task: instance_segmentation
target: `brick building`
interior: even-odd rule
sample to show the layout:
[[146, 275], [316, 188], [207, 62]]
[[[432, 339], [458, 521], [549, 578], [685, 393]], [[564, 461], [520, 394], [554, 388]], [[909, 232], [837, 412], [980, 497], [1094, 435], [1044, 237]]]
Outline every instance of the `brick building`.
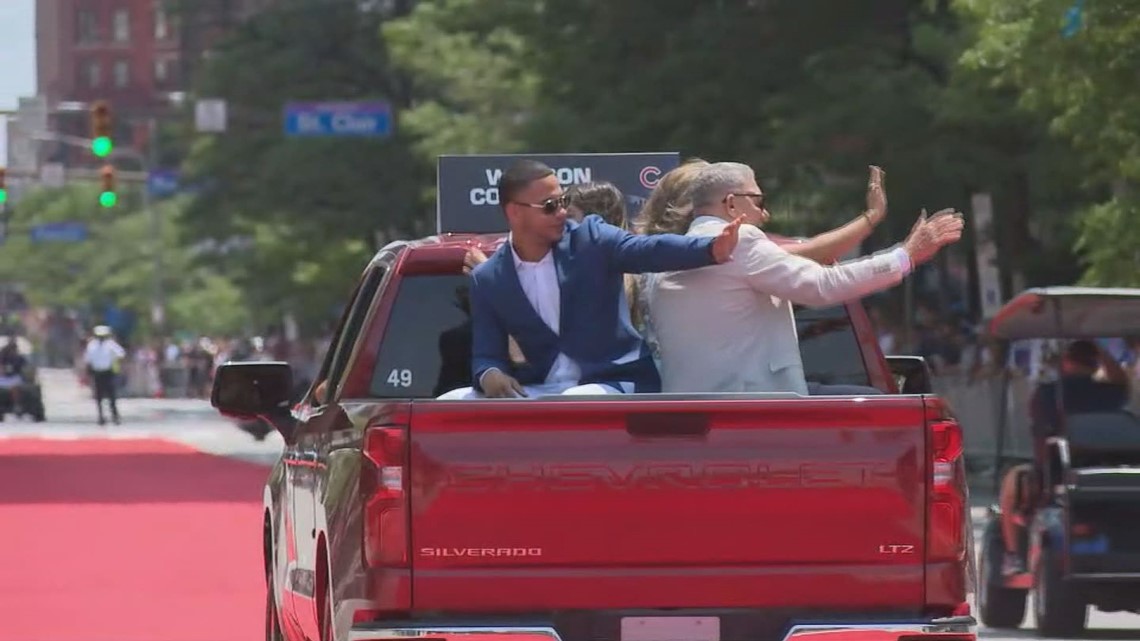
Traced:
[[[186, 89], [186, 82], [203, 52], [226, 30], [273, 0], [193, 0], [193, 10], [182, 15], [172, 8], [171, 0], [36, 0], [37, 93], [47, 99], [52, 130], [79, 136], [88, 136], [88, 117], [83, 105], [102, 98], [112, 102], [119, 144], [140, 147], [145, 143], [150, 121], [171, 115], [172, 97]], [[92, 162], [82, 151], [61, 147], [47, 156], [69, 164]]]

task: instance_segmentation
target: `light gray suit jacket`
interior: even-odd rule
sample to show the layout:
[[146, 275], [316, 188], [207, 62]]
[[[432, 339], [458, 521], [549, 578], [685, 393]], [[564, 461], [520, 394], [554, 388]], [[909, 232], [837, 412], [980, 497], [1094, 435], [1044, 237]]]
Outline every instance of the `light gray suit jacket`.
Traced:
[[[657, 274], [646, 281], [649, 320], [660, 351], [663, 392], [794, 392], [807, 395], [792, 304], [821, 308], [842, 303], [897, 285], [910, 269], [909, 258], [901, 248], [827, 267], [784, 250], [753, 225], [742, 225], [738, 244], [730, 262], [689, 271]], [[716, 217], [702, 216], [693, 221], [688, 236], [715, 236], [727, 223]]]

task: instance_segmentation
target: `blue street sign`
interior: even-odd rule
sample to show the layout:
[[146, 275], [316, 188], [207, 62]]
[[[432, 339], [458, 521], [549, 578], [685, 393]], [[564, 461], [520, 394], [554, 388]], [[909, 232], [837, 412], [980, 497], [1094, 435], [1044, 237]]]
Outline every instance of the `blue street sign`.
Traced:
[[1074, 4], [1066, 11], [1064, 18], [1064, 24], [1061, 30], [1062, 37], [1067, 38], [1072, 38], [1080, 31], [1083, 25], [1083, 17], [1082, 13], [1084, 6], [1084, 0], [1075, 0]]
[[147, 177], [147, 187], [149, 194], [153, 197], [160, 198], [171, 196], [179, 191], [179, 175], [177, 170], [169, 169], [161, 169], [157, 170], [152, 170]]
[[30, 230], [30, 238], [33, 243], [50, 242], [80, 242], [86, 240], [88, 236], [88, 226], [82, 222], [71, 221], [67, 222], [48, 223], [34, 226]]
[[339, 136], [362, 137], [386, 137], [390, 135], [392, 117], [390, 104], [382, 101], [369, 101], [367, 102], [342, 102], [288, 103], [284, 110], [284, 131], [287, 136]]

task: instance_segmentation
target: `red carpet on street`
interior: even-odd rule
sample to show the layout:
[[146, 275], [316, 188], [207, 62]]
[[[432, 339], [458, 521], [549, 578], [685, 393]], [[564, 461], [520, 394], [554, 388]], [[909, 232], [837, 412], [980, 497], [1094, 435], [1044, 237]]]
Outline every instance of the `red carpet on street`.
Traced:
[[182, 445], [156, 439], [134, 440], [83, 439], [79, 440], [0, 439], [0, 641], [249, 641], [263, 637], [264, 586], [261, 545], [261, 497], [268, 470], [262, 466], [200, 453]]

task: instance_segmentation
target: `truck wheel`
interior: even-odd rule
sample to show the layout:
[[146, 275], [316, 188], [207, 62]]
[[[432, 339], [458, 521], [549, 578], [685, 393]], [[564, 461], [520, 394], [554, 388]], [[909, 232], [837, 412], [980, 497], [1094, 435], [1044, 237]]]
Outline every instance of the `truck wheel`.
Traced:
[[1050, 544], [1043, 546], [1038, 567], [1034, 570], [1034, 610], [1037, 621], [1037, 629], [1040, 636], [1055, 638], [1074, 638], [1082, 635], [1085, 629], [1087, 616], [1087, 606], [1083, 596], [1069, 583], [1064, 580], [1063, 576], [1060, 556]]
[[280, 621], [276, 607], [275, 595], [272, 574], [267, 574], [267, 578], [265, 622], [265, 637], [266, 641], [284, 641], [284, 637], [280, 625]]
[[1004, 551], [1004, 546], [1000, 534], [1000, 523], [996, 520], [991, 520], [986, 529], [983, 539], [983, 548], [981, 552], [979, 573], [981, 578], [978, 597], [979, 614], [983, 624], [991, 628], [1000, 629], [1015, 629], [1020, 626], [1025, 616], [1028, 590], [1004, 588], [1001, 574]]
[[322, 611], [323, 611], [320, 622], [320, 629], [321, 641], [335, 641], [335, 637], [332, 598], [331, 582], [326, 579], [324, 591], [325, 593], [323, 600]]

